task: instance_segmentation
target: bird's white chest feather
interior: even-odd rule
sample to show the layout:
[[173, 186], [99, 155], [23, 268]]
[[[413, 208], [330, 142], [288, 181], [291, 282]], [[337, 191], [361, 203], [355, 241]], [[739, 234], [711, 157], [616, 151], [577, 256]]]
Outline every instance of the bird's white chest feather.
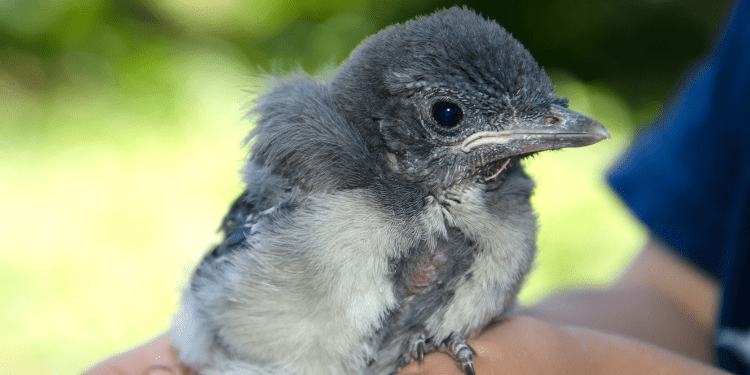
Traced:
[[[467, 273], [473, 276], [469, 278], [462, 278], [458, 284], [452, 302], [445, 307], [444, 314], [432, 316], [427, 323], [428, 331], [435, 333], [435, 342], [446, 338], [458, 330], [465, 336], [471, 334], [473, 330], [484, 325], [492, 318], [506, 311], [514, 302], [516, 293], [533, 260], [535, 249], [535, 218], [529, 206], [527, 210], [513, 211], [503, 210], [504, 216], [492, 211], [503, 205], [503, 201], [488, 203], [480, 186], [476, 186], [453, 195], [454, 201], [449, 205], [440, 205], [436, 200], [435, 205], [440, 207], [440, 213], [446, 225], [457, 228], [469, 239], [477, 243], [478, 249], [473, 262]], [[425, 212], [432, 215], [433, 209]]]

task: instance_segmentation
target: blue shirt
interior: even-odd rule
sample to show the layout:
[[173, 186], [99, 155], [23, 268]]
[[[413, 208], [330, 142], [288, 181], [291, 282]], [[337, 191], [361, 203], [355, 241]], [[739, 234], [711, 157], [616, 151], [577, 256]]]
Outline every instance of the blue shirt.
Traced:
[[713, 52], [691, 75], [681, 89], [669, 111], [650, 128], [641, 134], [611, 172], [609, 183], [654, 235], [687, 259], [720, 281], [723, 291], [721, 310], [716, 330], [717, 362], [722, 368], [740, 374], [750, 374], [750, 5], [748, 0], [739, 0]]

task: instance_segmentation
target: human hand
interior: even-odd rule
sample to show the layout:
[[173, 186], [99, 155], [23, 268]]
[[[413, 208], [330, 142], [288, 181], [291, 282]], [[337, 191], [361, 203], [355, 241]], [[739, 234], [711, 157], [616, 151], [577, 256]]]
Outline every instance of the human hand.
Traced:
[[[87, 371], [83, 375], [196, 375], [180, 365], [175, 350], [171, 347], [168, 332], [147, 343], [111, 358], [104, 360]], [[520, 334], [533, 340], [532, 332], [537, 328], [531, 327], [542, 323], [531, 318], [516, 317], [493, 328], [470, 342], [477, 354], [474, 357], [474, 364], [478, 374], [487, 374], [492, 373], [488, 369], [497, 368], [499, 361], [504, 365], [510, 364], [500, 354], [505, 336], [512, 337]], [[432, 353], [426, 357], [423, 365], [412, 363], [400, 372], [399, 375], [420, 374], [447, 374], [464, 375], [458, 368], [451, 357], [443, 353]], [[525, 345], [534, 345], [530, 343]]]
[[165, 333], [149, 342], [140, 346], [103, 361], [99, 363], [81, 375], [198, 375], [179, 364], [176, 353], [170, 344], [168, 333]]
[[[501, 369], [503, 373], [524, 374], [560, 374], [556, 367], [568, 367], [574, 373], [584, 373], [577, 362], [581, 362], [581, 345], [571, 338], [565, 330], [555, 325], [545, 323], [536, 319], [517, 315], [494, 326], [475, 339], [469, 340], [469, 344], [474, 350], [473, 363], [476, 374], [491, 374]], [[398, 375], [465, 375], [450, 356], [444, 353], [436, 352], [426, 356], [422, 366], [414, 361], [404, 368]]]
[[[87, 371], [83, 375], [196, 375], [180, 365], [177, 359], [176, 353], [170, 344], [168, 333], [164, 333], [152, 341], [101, 362]], [[492, 369], [500, 365], [509, 366], [512, 362], [502, 350], [506, 340], [518, 340], [517, 336], [529, 341], [522, 345], [527, 346], [540, 345], [533, 340], [550, 340], [543, 333], [538, 332], [543, 323], [535, 319], [520, 317], [515, 317], [494, 327], [469, 343], [475, 351], [474, 364], [478, 374], [490, 374]], [[412, 363], [401, 371], [399, 375], [422, 374], [464, 375], [458, 368], [451, 357], [443, 353], [432, 353], [426, 357], [423, 365]], [[515, 358], [520, 365], [521, 358]]]

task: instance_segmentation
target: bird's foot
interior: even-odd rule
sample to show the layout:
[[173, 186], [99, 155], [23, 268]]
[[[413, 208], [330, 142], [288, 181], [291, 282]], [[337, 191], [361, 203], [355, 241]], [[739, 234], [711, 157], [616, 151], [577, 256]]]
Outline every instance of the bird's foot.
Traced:
[[475, 375], [472, 358], [472, 355], [475, 354], [474, 350], [468, 345], [464, 337], [452, 335], [442, 343], [439, 348], [442, 351], [452, 356], [461, 370], [467, 375]]

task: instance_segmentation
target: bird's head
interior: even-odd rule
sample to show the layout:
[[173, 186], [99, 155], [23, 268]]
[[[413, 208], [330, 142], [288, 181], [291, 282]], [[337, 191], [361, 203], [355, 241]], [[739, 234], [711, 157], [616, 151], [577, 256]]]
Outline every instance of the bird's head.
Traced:
[[342, 66], [332, 80], [335, 99], [349, 121], [364, 131], [368, 144], [379, 153], [387, 170], [434, 190], [493, 179], [510, 164], [517, 163], [520, 158], [540, 151], [589, 145], [609, 137], [608, 131], [596, 120], [567, 108], [567, 100], [557, 97], [548, 76], [523, 46], [498, 24], [469, 10], [454, 7], [431, 15], [388, 28], [363, 42]]

